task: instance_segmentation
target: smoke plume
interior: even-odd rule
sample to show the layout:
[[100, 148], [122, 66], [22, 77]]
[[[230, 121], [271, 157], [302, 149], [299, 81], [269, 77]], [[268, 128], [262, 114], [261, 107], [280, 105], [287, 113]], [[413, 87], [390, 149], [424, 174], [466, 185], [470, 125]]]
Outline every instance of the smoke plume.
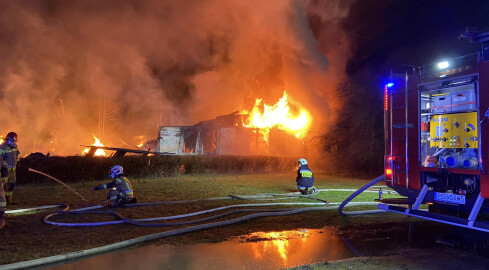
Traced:
[[15, 130], [19, 135], [19, 143], [22, 153], [40, 152], [64, 155], [80, 153], [80, 144], [91, 144], [95, 134], [105, 145], [119, 147], [135, 147], [132, 138], [143, 134], [148, 139], [156, 138], [159, 125], [190, 125], [252, 105], [256, 98], [263, 98], [268, 104], [277, 102], [285, 89], [293, 101], [308, 110], [313, 116], [313, 128], [321, 130], [334, 120], [339, 105], [331, 94], [344, 76], [345, 64], [349, 56], [349, 44], [341, 29], [341, 20], [347, 16], [351, 1], [317, 1], [269, 0], [229, 1], [225, 0], [183, 1], [162, 0], [144, 1], [81, 0], [77, 1], [18, 1], [0, 0], [0, 102], [2, 109], [0, 116], [0, 135]]

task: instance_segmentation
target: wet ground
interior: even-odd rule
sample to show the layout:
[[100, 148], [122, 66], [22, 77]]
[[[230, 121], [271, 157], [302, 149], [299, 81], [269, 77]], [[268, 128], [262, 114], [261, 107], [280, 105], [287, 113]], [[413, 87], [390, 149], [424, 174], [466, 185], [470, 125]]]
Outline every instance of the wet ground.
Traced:
[[322, 229], [305, 229], [274, 232], [257, 232], [233, 238], [225, 242], [209, 244], [199, 244], [184, 246], [165, 245], [155, 246], [148, 246], [135, 249], [130, 249], [91, 258], [51, 268], [52, 269], [183, 269], [279, 269], [327, 260], [335, 260], [353, 257], [355, 254], [341, 236], [337, 236], [335, 230], [330, 228]]
[[[411, 269], [401, 260], [407, 260], [425, 257], [426, 263], [418, 262], [416, 269], [435, 269], [429, 263], [434, 261], [434, 257], [444, 258], [444, 262], [456, 269], [464, 269], [463, 260], [456, 256], [466, 257], [468, 252], [471, 256], [471, 264], [477, 265], [477, 258], [481, 258], [481, 264], [487, 254], [489, 234], [481, 233], [454, 228], [446, 225], [418, 220], [414, 222], [353, 226], [326, 227], [321, 229], [304, 229], [268, 232], [256, 232], [232, 238], [220, 243], [183, 245], [178, 246], [166, 244], [162, 245], [153, 245], [123, 250], [61, 265], [47, 267], [51, 269], [187, 269], [281, 269], [304, 265], [318, 264], [322, 267], [334, 265], [334, 261], [361, 257], [359, 270], [368, 263], [375, 267], [375, 260], [365, 261], [366, 257], [384, 256], [387, 261], [398, 260], [403, 269]], [[339, 269], [353, 268], [355, 264], [342, 260]], [[389, 264], [386, 269], [394, 269], [398, 266]], [[317, 269], [305, 267], [300, 269]], [[453, 258], [453, 263], [448, 262]], [[461, 264], [459, 268], [455, 264]]]

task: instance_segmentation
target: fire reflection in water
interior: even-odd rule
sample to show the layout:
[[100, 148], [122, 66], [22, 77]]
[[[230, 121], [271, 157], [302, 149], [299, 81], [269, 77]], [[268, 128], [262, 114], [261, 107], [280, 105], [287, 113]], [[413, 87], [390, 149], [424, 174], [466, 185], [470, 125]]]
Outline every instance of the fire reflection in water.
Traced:
[[307, 240], [307, 230], [301, 231], [293, 231], [271, 232], [256, 232], [249, 235], [249, 239], [259, 239], [263, 241], [255, 243], [252, 247], [255, 259], [263, 259], [263, 254], [277, 253], [286, 266], [287, 262], [287, 255], [289, 244], [289, 239], [301, 239], [304, 244]]
[[51, 268], [55, 270], [86, 269], [116, 269], [120, 270], [133, 269], [189, 269], [193, 270], [208, 269], [279, 269], [320, 262], [343, 259], [355, 256], [342, 239], [336, 235], [334, 229], [328, 228], [318, 229], [296, 230], [273, 232], [257, 232], [231, 239], [227, 241], [218, 243], [177, 246], [169, 245], [147, 246], [110, 253]]

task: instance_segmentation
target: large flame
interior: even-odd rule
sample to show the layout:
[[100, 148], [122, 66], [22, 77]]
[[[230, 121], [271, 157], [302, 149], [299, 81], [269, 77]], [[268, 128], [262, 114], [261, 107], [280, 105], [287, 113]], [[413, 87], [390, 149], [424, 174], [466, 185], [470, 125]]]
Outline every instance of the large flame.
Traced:
[[268, 136], [271, 128], [277, 128], [288, 132], [294, 134], [297, 138], [301, 138], [307, 131], [310, 125], [310, 114], [304, 109], [300, 109], [299, 113], [293, 115], [289, 106], [287, 93], [284, 91], [283, 96], [276, 104], [272, 105], [262, 104], [262, 99], [257, 99], [253, 108], [250, 112], [243, 110], [239, 113], [249, 115], [243, 124], [243, 126], [251, 128], [258, 128], [261, 134], [263, 134], [266, 141], [268, 141]]
[[[107, 156], [104, 150], [102, 149], [97, 149], [94, 155], [95, 156]], [[93, 136], [95, 140], [95, 142], [91, 145], [94, 146], [104, 146], [101, 142], [99, 138], [97, 138], [94, 134]], [[90, 149], [90, 147], [86, 147], [82, 152], [84, 155], [88, 153]]]

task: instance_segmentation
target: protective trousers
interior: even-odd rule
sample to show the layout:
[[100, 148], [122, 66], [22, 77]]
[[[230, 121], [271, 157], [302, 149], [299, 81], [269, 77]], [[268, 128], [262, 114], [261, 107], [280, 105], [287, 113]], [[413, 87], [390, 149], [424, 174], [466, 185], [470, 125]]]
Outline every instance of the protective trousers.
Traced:
[[8, 203], [12, 201], [12, 196], [14, 188], [15, 190], [16, 176], [16, 168], [9, 168], [9, 176], [5, 178], [2, 178], [2, 184], [5, 195], [4, 195], [6, 200], [4, 200]]
[[111, 202], [115, 204], [122, 203], [128, 203], [131, 201], [133, 192], [131, 191], [133, 190], [120, 191], [115, 188], [112, 188], [109, 192], [107, 199], [111, 201]]
[[2, 218], [1, 215], [5, 210], [6, 206], [6, 201], [5, 194], [3, 186], [3, 185], [4, 184], [0, 185], [0, 219]]

